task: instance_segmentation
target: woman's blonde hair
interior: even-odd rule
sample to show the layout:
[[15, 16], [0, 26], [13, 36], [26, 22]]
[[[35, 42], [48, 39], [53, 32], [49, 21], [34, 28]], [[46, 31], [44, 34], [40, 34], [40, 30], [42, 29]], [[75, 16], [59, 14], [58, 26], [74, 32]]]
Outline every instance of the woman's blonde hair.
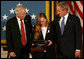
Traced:
[[36, 24], [34, 37], [35, 40], [38, 40], [38, 38], [41, 33], [41, 29], [40, 18], [43, 17], [46, 19], [46, 25], [48, 28], [48, 23], [46, 15], [43, 13], [39, 13], [37, 16]]

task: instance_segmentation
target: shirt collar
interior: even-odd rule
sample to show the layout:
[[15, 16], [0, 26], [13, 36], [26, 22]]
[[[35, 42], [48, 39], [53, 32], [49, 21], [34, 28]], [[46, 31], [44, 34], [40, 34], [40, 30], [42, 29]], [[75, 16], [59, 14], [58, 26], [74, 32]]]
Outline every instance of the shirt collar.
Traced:
[[16, 17], [18, 21], [19, 20], [20, 22], [20, 18]]
[[[20, 18], [16, 17], [19, 22], [20, 20]], [[23, 21], [23, 20], [22, 19], [22, 21]]]
[[69, 13], [67, 13], [64, 17], [66, 20], [68, 17]]

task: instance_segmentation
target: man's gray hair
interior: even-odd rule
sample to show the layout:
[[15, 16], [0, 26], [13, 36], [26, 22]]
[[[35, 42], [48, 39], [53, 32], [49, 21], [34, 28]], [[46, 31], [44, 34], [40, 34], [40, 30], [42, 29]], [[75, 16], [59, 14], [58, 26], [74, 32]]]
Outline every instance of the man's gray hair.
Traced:
[[56, 5], [59, 6], [64, 10], [64, 9], [68, 10], [68, 6], [66, 2], [60, 2]]
[[22, 5], [18, 5], [17, 7], [16, 5], [15, 12], [16, 14], [20, 14], [21, 10], [26, 8]]

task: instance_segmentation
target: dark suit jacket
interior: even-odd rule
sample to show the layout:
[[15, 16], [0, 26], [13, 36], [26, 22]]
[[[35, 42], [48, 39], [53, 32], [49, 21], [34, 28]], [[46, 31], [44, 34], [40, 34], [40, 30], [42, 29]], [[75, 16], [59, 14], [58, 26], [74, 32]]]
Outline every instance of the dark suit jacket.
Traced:
[[[49, 46], [46, 50], [46, 57], [49, 58], [56, 58], [55, 52], [55, 48], [54, 43], [53, 44]], [[50, 32], [50, 26], [49, 28], [48, 26], [46, 35], [45, 40], [51, 40], [53, 42], [55, 40], [51, 39]], [[41, 33], [38, 39], [39, 40], [44, 40], [43, 35], [41, 30]], [[38, 58], [41, 54], [41, 56], [44, 55], [39, 53], [39, 56], [37, 55]], [[36, 31], [33, 31], [33, 37], [35, 32]], [[34, 26], [34, 28], [35, 28], [35, 27]], [[40, 56], [40, 58], [41, 58], [41, 57]]]
[[57, 50], [59, 51], [57, 51], [59, 55], [60, 53], [63, 54], [65, 56], [70, 56], [70, 57], [74, 56], [75, 49], [79, 49], [80, 50], [81, 49], [81, 45], [82, 33], [80, 22], [80, 19], [76, 16], [69, 14], [66, 24], [64, 28], [64, 32], [63, 35], [61, 35], [61, 31], [59, 23], [59, 21], [61, 17], [57, 16], [55, 18], [53, 22], [51, 22], [51, 31], [52, 39], [55, 39], [55, 43], [57, 44]]
[[[11, 52], [15, 52], [17, 57], [18, 56], [20, 55], [22, 51], [21, 50], [23, 47], [21, 41], [21, 34], [19, 28], [18, 21], [17, 23], [17, 19], [18, 18], [15, 17], [11, 18], [11, 19], [7, 21], [6, 27], [7, 31], [6, 29], [6, 35], [7, 45], [9, 53]], [[31, 27], [32, 29], [31, 22], [31, 17], [28, 15], [27, 14], [24, 20], [25, 27], [27, 39], [27, 43], [23, 50], [28, 53], [30, 52], [31, 42], [30, 44], [31, 40], [30, 38], [31, 34]]]

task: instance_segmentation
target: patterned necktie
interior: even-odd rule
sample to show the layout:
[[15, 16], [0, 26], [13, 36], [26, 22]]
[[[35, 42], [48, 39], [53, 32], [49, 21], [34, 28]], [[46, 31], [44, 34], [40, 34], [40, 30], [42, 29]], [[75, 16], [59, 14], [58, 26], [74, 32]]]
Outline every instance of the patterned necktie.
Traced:
[[61, 23], [61, 33], [63, 36], [64, 26], [64, 18], [65, 20], [64, 16]]
[[26, 38], [24, 26], [22, 20], [21, 21], [21, 41], [23, 46], [27, 45], [26, 44]]

